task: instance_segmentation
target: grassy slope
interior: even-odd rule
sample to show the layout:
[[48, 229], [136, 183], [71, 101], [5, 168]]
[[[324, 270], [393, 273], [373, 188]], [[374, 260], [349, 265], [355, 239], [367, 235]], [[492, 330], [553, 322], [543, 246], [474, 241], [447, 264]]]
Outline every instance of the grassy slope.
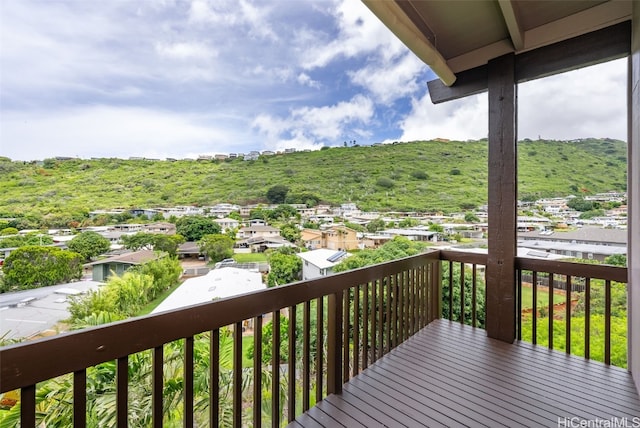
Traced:
[[[292, 193], [312, 193], [324, 201], [336, 204], [350, 200], [365, 209], [388, 210], [454, 211], [459, 209], [461, 203], [486, 204], [487, 158], [487, 141], [459, 142], [443, 142], [429, 141], [371, 147], [332, 148], [325, 150], [266, 157], [256, 161], [217, 162], [128, 160], [112, 159], [61, 161], [51, 168], [17, 162], [0, 161], [0, 216], [33, 213], [40, 215], [122, 207], [147, 207], [185, 204], [210, 205], [220, 202], [247, 203], [263, 201], [268, 188], [277, 184], [289, 185]], [[580, 142], [535, 141], [519, 143], [519, 195], [549, 196], [575, 193], [576, 188], [584, 188], [591, 192], [626, 189], [626, 142], [607, 140], [584, 140]], [[393, 180], [393, 188], [385, 188], [376, 184], [381, 177]], [[427, 172], [428, 179], [415, 179], [411, 174], [417, 171]], [[460, 175], [450, 174], [453, 169], [459, 169]]]

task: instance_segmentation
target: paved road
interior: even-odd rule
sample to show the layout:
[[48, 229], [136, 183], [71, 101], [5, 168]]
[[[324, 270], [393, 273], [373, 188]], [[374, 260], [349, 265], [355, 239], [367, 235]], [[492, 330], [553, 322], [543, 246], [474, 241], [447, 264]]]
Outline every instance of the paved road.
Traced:
[[0, 338], [28, 338], [51, 328], [60, 321], [69, 317], [67, 297], [70, 295], [83, 293], [91, 289], [95, 289], [103, 283], [88, 280], [29, 290], [0, 294]]

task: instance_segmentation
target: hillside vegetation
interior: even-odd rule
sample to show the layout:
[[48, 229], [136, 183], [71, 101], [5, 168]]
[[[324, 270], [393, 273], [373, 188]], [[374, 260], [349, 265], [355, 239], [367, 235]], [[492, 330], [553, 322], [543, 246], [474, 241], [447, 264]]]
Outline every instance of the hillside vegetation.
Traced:
[[[55, 215], [85, 216], [88, 210], [99, 209], [185, 205], [211, 205], [221, 202], [242, 204], [264, 202], [267, 190], [274, 185], [288, 185], [292, 203], [316, 199], [334, 204], [350, 201], [367, 210], [443, 211], [449, 212], [485, 204], [487, 196], [487, 141], [424, 141], [390, 145], [328, 148], [318, 151], [269, 156], [261, 156], [256, 162], [239, 159], [220, 161], [176, 161], [105, 159], [46, 160], [42, 162], [23, 162], [0, 158], [0, 217]], [[614, 140], [587, 139], [573, 142], [525, 140], [519, 143], [519, 190], [521, 198], [530, 199], [546, 196], [626, 190], [626, 142]]]

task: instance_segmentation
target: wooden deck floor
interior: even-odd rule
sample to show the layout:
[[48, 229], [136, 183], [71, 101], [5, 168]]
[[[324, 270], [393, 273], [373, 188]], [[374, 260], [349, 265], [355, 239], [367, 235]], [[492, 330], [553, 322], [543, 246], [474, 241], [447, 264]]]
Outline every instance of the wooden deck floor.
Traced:
[[[511, 345], [487, 338], [485, 331], [439, 319], [432, 323], [345, 385], [342, 394], [331, 395], [294, 421], [291, 427], [401, 427], [438, 427], [443, 426], [498, 427], [640, 426], [640, 401], [629, 373], [625, 370], [523, 343]], [[602, 420], [617, 422], [621, 425], [605, 425]]]

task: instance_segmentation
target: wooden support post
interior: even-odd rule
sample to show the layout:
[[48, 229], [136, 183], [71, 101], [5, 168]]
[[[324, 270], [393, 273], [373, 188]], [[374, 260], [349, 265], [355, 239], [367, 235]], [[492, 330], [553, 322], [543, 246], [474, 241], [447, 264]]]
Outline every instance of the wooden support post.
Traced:
[[[342, 391], [342, 324], [343, 299], [343, 292], [328, 295], [327, 357], [327, 394], [338, 393]], [[371, 335], [375, 334], [374, 330]]]
[[517, 251], [516, 223], [517, 217], [517, 171], [516, 128], [517, 124], [515, 70], [515, 55], [509, 54], [490, 61], [488, 65], [489, 128], [488, 209], [488, 250], [486, 286], [487, 299], [486, 304], [486, 328], [488, 336], [510, 343], [515, 339], [516, 313], [516, 292], [515, 258]]

